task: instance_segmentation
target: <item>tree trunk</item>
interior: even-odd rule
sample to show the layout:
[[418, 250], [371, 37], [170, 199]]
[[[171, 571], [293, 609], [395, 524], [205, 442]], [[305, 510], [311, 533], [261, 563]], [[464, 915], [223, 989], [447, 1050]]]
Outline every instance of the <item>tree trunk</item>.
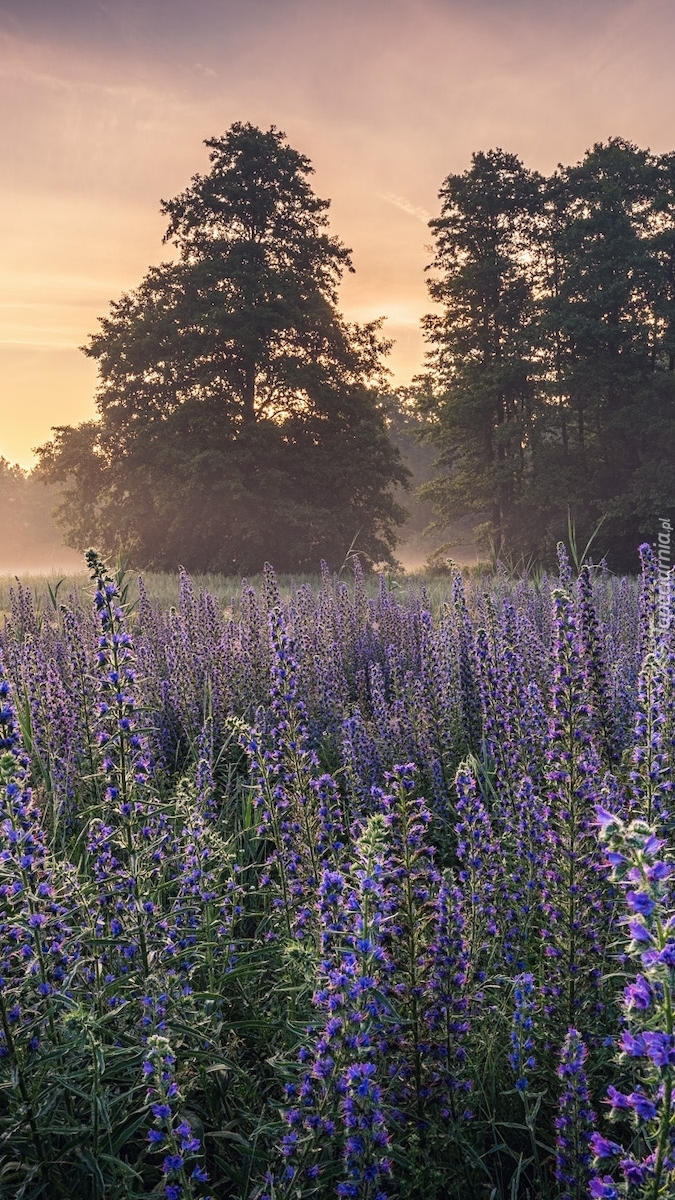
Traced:
[[245, 364], [244, 373], [244, 390], [243, 394], [244, 406], [244, 420], [248, 423], [254, 422], [256, 418], [255, 401], [256, 365], [255, 360], [247, 360]]

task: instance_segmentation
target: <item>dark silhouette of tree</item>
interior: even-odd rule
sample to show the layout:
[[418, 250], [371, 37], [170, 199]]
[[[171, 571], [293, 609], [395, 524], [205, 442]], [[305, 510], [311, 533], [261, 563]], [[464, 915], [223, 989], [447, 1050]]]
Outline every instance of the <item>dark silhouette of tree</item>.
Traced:
[[315, 197], [308, 181], [313, 169], [308, 159], [290, 147], [281, 131], [237, 123], [221, 138], [209, 140], [211, 171], [194, 177], [183, 194], [161, 204], [177, 259], [150, 270], [138, 288], [115, 303], [84, 351], [99, 363], [98, 421], [56, 429], [54, 439], [39, 451], [45, 477], [66, 484], [58, 516], [73, 547], [95, 543], [109, 552], [121, 544], [139, 565], [252, 573], [268, 558], [280, 569], [315, 569], [321, 557], [338, 567], [352, 544], [373, 561], [390, 561], [403, 511], [394, 501], [392, 487], [408, 475], [387, 434], [380, 394], [388, 345], [380, 336], [380, 323], [349, 325], [337, 310], [337, 291], [344, 269], [352, 270], [349, 250], [327, 232], [329, 202]]
[[468, 510], [488, 515], [489, 533], [496, 555], [501, 552], [528, 468], [526, 453], [534, 418], [534, 390], [531, 376], [532, 274], [543, 182], [513, 155], [497, 150], [473, 155], [471, 168], [465, 174], [448, 176], [441, 189], [441, 216], [430, 224], [436, 243], [429, 290], [432, 298], [443, 306], [443, 313], [425, 318], [425, 333], [430, 346], [419, 406], [428, 419], [428, 437], [439, 450], [439, 464], [446, 472], [426, 486], [425, 493], [448, 521]]
[[471, 170], [444, 181], [440, 219], [430, 222], [436, 244], [430, 293], [443, 307], [440, 315], [427, 318], [428, 367], [420, 382], [419, 409], [428, 419], [426, 436], [437, 446], [442, 473], [426, 488], [443, 520], [471, 510], [484, 514], [483, 533], [496, 554], [505, 553], [516, 559], [550, 559], [571, 515], [582, 543], [601, 525], [592, 553], [605, 554], [616, 569], [635, 569], [637, 544], [654, 537], [658, 518], [673, 509], [675, 493], [675, 155], [657, 157], [619, 138], [595, 145], [575, 167], [560, 167], [547, 181], [526, 170], [517, 158], [500, 151], [474, 155]]
[[576, 166], [559, 169], [546, 186], [552, 219], [547, 233], [555, 272], [551, 278], [542, 321], [542, 344], [548, 351], [549, 373], [557, 397], [556, 418], [534, 498], [543, 510], [562, 518], [560, 497], [566, 498], [586, 536], [601, 517], [605, 521], [598, 545], [608, 550], [615, 566], [635, 568], [637, 544], [654, 536], [657, 518], [673, 504], [673, 454], [675, 450], [674, 383], [668, 344], [672, 339], [672, 313], [668, 323], [661, 314], [668, 289], [668, 273], [662, 257], [667, 243], [672, 247], [674, 227], [661, 211], [667, 182], [663, 163], [646, 151], [618, 138], [594, 146]]

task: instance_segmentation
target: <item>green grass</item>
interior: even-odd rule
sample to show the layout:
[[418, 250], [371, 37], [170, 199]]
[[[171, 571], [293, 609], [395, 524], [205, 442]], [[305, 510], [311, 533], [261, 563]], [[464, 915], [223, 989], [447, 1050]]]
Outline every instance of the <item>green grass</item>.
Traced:
[[[93, 589], [88, 574], [86, 570], [73, 574], [36, 574], [0, 575], [0, 612], [11, 611], [11, 589], [17, 590], [17, 577], [22, 586], [30, 591], [36, 599], [38, 606], [45, 610], [52, 606], [52, 596], [65, 603], [70, 594], [85, 596]], [[129, 571], [127, 577], [129, 584], [129, 597], [132, 602], [138, 599], [138, 574], [142, 576], [151, 601], [164, 609], [178, 603], [179, 575], [175, 573]], [[242, 586], [241, 578], [212, 573], [192, 575], [196, 590], [208, 591], [225, 607], [230, 607], [233, 599], [238, 600]], [[303, 584], [308, 583], [315, 589], [320, 585], [320, 575], [279, 575], [277, 579], [282, 595], [288, 596]], [[258, 591], [263, 587], [263, 574], [248, 577], [248, 583]], [[369, 588], [374, 594], [377, 588], [377, 578], [369, 580]]]
[[[17, 588], [17, 579], [35, 598], [39, 610], [47, 612], [52, 608], [54, 595], [58, 602], [67, 603], [70, 595], [87, 596], [93, 588], [86, 569], [80, 572], [40, 574], [34, 573], [0, 574], [0, 615], [11, 611], [11, 590]], [[388, 586], [404, 595], [425, 585], [434, 611], [438, 611], [449, 596], [450, 575], [426, 575], [422, 572], [388, 574]], [[230, 609], [233, 600], [237, 602], [241, 592], [242, 578], [210, 573], [192, 575], [196, 590], [207, 591], [217, 598], [223, 608]], [[179, 573], [157, 572], [141, 572], [151, 601], [164, 609], [177, 604], [179, 587]], [[316, 592], [322, 581], [318, 574], [280, 574], [277, 579], [282, 596], [288, 597], [303, 584], [309, 584]], [[128, 571], [129, 598], [132, 603], [138, 599], [138, 572]], [[366, 587], [369, 595], [375, 596], [379, 585], [378, 576], [366, 576]], [[263, 588], [263, 574], [257, 574], [247, 578], [247, 583], [258, 592]], [[353, 580], [352, 571], [347, 567], [339, 577], [351, 587]], [[464, 569], [465, 576], [477, 574], [477, 568]]]

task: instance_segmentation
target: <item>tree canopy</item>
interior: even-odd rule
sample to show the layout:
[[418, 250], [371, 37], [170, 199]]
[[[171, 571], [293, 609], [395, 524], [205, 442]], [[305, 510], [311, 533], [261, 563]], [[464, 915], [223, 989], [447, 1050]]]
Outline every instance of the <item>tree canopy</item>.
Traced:
[[320, 558], [339, 566], [352, 544], [373, 561], [390, 561], [403, 511], [394, 501], [392, 487], [407, 480], [406, 468], [387, 434], [381, 395], [387, 346], [378, 323], [348, 324], [337, 310], [337, 290], [344, 271], [353, 269], [349, 250], [327, 232], [329, 202], [315, 196], [308, 181], [313, 169], [308, 159], [289, 146], [282, 132], [236, 122], [223, 137], [209, 140], [211, 171], [195, 175], [184, 193], [161, 204], [175, 258], [149, 270], [139, 287], [114, 303], [84, 351], [99, 367], [98, 420], [54, 430], [54, 438], [39, 451], [44, 477], [66, 485], [57, 515], [70, 545], [81, 549], [94, 541], [108, 553], [121, 546], [139, 565], [251, 573], [268, 557], [278, 569], [315, 569]]
[[425, 321], [429, 352], [418, 401], [443, 471], [427, 488], [442, 521], [469, 510], [481, 515], [494, 552], [546, 559], [566, 529], [569, 514], [585, 538], [602, 522], [594, 552], [607, 553], [613, 567], [635, 570], [637, 544], [653, 538], [658, 518], [673, 508], [675, 492], [675, 155], [657, 157], [619, 138], [595, 145], [578, 165], [560, 168], [548, 179], [527, 170], [517, 157], [498, 150], [474, 155], [469, 171], [448, 177], [441, 190], [442, 215], [431, 223], [436, 249], [429, 291], [442, 310]]

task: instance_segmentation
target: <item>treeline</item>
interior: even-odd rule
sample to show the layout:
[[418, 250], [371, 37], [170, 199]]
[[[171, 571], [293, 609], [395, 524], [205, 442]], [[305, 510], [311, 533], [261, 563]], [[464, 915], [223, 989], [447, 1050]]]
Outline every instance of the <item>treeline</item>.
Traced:
[[76, 562], [75, 556], [64, 549], [60, 531], [56, 527], [51, 514], [58, 497], [56, 487], [46, 484], [35, 472], [28, 472], [0, 457], [0, 510], [3, 518], [0, 522], [0, 571], [31, 570], [43, 570], [66, 565], [71, 558]]
[[57, 518], [73, 548], [95, 543], [109, 554], [121, 548], [137, 565], [250, 574], [269, 558], [279, 570], [314, 569], [321, 557], [337, 568], [353, 548], [368, 562], [392, 562], [404, 514], [397, 495], [411, 477], [399, 449], [413, 429], [437, 452], [434, 478], [423, 487], [441, 527], [473, 513], [484, 547], [515, 562], [547, 562], [570, 523], [583, 543], [597, 531], [593, 552], [618, 569], [636, 569], [636, 545], [655, 536], [658, 521], [675, 503], [675, 154], [656, 156], [617, 138], [595, 146], [580, 163], [545, 178], [502, 150], [475, 154], [466, 173], [448, 176], [440, 190], [441, 215], [430, 223], [435, 249], [429, 280], [436, 313], [424, 319], [427, 363], [412, 388], [392, 399], [386, 376], [387, 343], [378, 323], [348, 324], [336, 306], [343, 271], [352, 269], [350, 251], [328, 232], [328, 202], [317, 198], [309, 184], [311, 162], [289, 146], [281, 132], [237, 123], [221, 138], [209, 140], [211, 169], [162, 207], [177, 258], [150, 270], [138, 288], [115, 303], [84, 351], [99, 365], [98, 420], [58, 430], [39, 455], [42, 477], [62, 488]]
[[602, 522], [595, 545], [615, 567], [635, 569], [637, 544], [655, 537], [658, 519], [675, 506], [675, 153], [657, 156], [617, 138], [595, 146], [576, 167], [560, 167], [549, 179], [527, 169], [518, 158], [500, 150], [475, 154], [468, 172], [448, 177], [441, 190], [441, 216], [430, 224], [436, 244], [430, 292], [443, 311], [424, 320], [429, 353], [417, 403], [444, 471], [425, 489], [443, 520], [466, 508], [484, 514], [483, 534], [497, 554], [548, 559], [570, 516], [584, 540]]

